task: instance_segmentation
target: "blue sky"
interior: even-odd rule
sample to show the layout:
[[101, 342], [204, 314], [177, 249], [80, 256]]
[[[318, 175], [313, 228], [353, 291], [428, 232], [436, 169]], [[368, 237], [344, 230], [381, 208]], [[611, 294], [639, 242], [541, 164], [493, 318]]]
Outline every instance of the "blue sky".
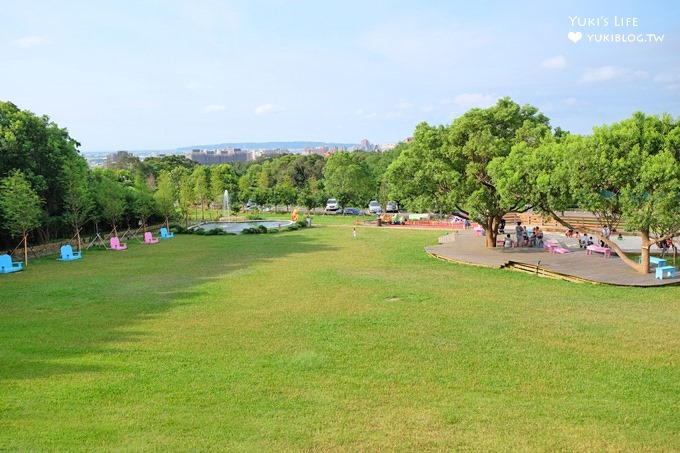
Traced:
[[418, 123], [447, 124], [472, 107], [487, 107], [506, 95], [520, 104], [534, 104], [551, 119], [551, 124], [576, 133], [589, 133], [592, 127], [621, 120], [638, 110], [651, 114], [667, 112], [678, 118], [680, 109], [680, 1], [521, 1], [511, 2], [346, 0], [341, 2], [277, 0], [225, 1], [68, 1], [0, 0], [0, 98], [40, 115], [46, 114], [81, 143], [83, 151], [161, 149], [224, 142], [285, 140], [315, 140], [358, 143], [364, 137], [375, 143], [396, 142], [411, 134]]

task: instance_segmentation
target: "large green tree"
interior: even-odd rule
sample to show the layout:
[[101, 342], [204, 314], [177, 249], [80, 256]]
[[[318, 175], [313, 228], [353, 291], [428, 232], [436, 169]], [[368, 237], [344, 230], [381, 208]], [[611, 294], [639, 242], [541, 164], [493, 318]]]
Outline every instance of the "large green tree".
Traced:
[[463, 178], [452, 188], [451, 193], [455, 202], [470, 214], [471, 218], [480, 223], [487, 232], [486, 241], [487, 247], [495, 247], [498, 227], [503, 216], [508, 212], [522, 209], [523, 205], [501, 197], [497, 188], [499, 181], [494, 179], [488, 168], [494, 160], [508, 156], [513, 147], [523, 142], [525, 146], [536, 147], [552, 137], [548, 118], [539, 112], [537, 108], [529, 105], [520, 106], [508, 98], [498, 100], [496, 105], [486, 109], [474, 108], [455, 120], [449, 129], [448, 137], [447, 156]]
[[169, 219], [175, 211], [175, 204], [178, 197], [177, 190], [178, 185], [173, 182], [171, 172], [167, 170], [161, 170], [157, 182], [157, 187], [154, 193], [154, 197], [156, 201], [156, 205], [159, 213], [163, 216], [164, 222], [166, 227], [169, 228]]
[[616, 242], [600, 237], [630, 266], [643, 273], [649, 272], [649, 250], [654, 243], [680, 235], [680, 123], [668, 115], [650, 116], [637, 112], [630, 118], [609, 126], [595, 127], [592, 135], [583, 139], [583, 145], [578, 155], [571, 155], [567, 161], [572, 175], [570, 181], [571, 195], [580, 208], [592, 212], [603, 225], [616, 226], [622, 218], [628, 231], [635, 231], [641, 236], [641, 263], [632, 260], [625, 255]]
[[210, 175], [210, 188], [213, 202], [219, 204], [224, 204], [224, 193], [226, 189], [229, 194], [230, 201], [238, 198], [238, 178], [232, 166], [228, 164], [218, 164], [209, 167]]
[[21, 236], [24, 249], [24, 261], [28, 266], [28, 257], [27, 252], [28, 242], [27, 237], [29, 232], [40, 225], [42, 216], [41, 201], [38, 195], [32, 188], [30, 183], [20, 170], [12, 170], [8, 176], [0, 180], [0, 210], [3, 220], [2, 225], [14, 236]]
[[45, 210], [48, 215], [60, 215], [64, 205], [63, 197], [65, 193], [63, 171], [66, 163], [74, 160], [85, 161], [78, 152], [79, 143], [70, 137], [67, 130], [60, 127], [47, 116], [37, 116], [28, 110], [21, 110], [15, 105], [9, 102], [0, 102], [0, 177], [7, 176], [11, 170], [21, 170], [33, 189], [43, 201]]
[[93, 207], [93, 201], [88, 186], [88, 169], [84, 161], [80, 159], [67, 161], [64, 165], [63, 174], [64, 200], [64, 217], [69, 224], [73, 227], [77, 241], [78, 250], [81, 250], [81, 238], [80, 233], [83, 226], [90, 218]]
[[154, 191], [147, 180], [141, 176], [136, 176], [134, 185], [131, 189], [133, 194], [133, 209], [135, 214], [138, 215], [141, 222], [141, 225], [145, 232], [147, 224], [149, 218], [157, 212], [157, 205], [154, 195]]
[[116, 172], [112, 170], [95, 169], [92, 174], [92, 180], [90, 184], [91, 189], [95, 202], [95, 210], [94, 212], [95, 222], [104, 221], [108, 221], [112, 228], [112, 235], [117, 236], [118, 223], [123, 217], [127, 209], [126, 190]]
[[194, 186], [192, 174], [188, 169], [178, 168], [172, 171], [173, 179], [179, 180], [178, 199], [179, 209], [185, 221], [185, 229], [188, 225], [190, 211], [195, 202]]
[[[448, 157], [445, 146], [448, 129], [444, 126], [432, 126], [424, 122], [416, 127], [412, 141], [401, 149], [398, 157], [391, 162], [385, 171], [382, 179], [389, 187], [388, 191], [389, 197], [398, 200], [403, 206], [415, 211], [424, 211], [434, 209], [438, 211], [450, 211], [462, 209], [451, 196], [454, 189], [463, 179], [459, 168]], [[387, 202], [384, 195], [379, 199], [383, 204]]]
[[372, 182], [370, 170], [364, 161], [360, 159], [359, 155], [349, 152], [343, 151], [332, 154], [328, 159], [323, 171], [325, 182], [325, 188], [328, 196], [332, 198], [336, 198], [342, 207], [346, 206], [350, 203], [362, 206], [368, 203], [372, 193]]
[[205, 223], [205, 206], [210, 197], [210, 190], [208, 172], [208, 168], [204, 166], [198, 166], [193, 169], [192, 175], [194, 188], [194, 193], [196, 200], [201, 205], [201, 221]]

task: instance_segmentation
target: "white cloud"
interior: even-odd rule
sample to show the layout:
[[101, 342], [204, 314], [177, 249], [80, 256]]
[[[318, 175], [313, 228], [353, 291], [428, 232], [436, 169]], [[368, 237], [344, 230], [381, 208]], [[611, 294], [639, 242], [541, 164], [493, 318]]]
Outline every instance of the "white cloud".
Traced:
[[394, 108], [400, 110], [408, 110], [413, 108], [413, 104], [409, 102], [405, 101], [401, 100], [403, 101], [400, 101], [394, 105]]
[[255, 108], [255, 114], [258, 115], [265, 115], [277, 112], [283, 110], [283, 107], [270, 103], [265, 103], [267, 104], [260, 105]]
[[675, 72], [663, 72], [656, 75], [653, 79], [654, 82], [664, 85], [667, 90], [673, 92], [680, 92], [680, 71]]
[[497, 97], [492, 95], [487, 94], [473, 93], [463, 93], [458, 95], [454, 97], [453, 103], [461, 107], [468, 109], [478, 107], [483, 108], [487, 108], [495, 104], [497, 100]]
[[27, 36], [14, 40], [14, 44], [22, 48], [30, 48], [40, 46], [46, 44], [47, 40], [45, 38], [38, 36]]
[[203, 110], [204, 113], [212, 113], [221, 111], [225, 110], [226, 107], [224, 105], [216, 104], [211, 104], [204, 107]]
[[362, 108], [357, 108], [355, 111], [356, 115], [364, 119], [371, 119], [376, 117], [378, 113], [374, 112], [367, 112]]
[[558, 70], [566, 68], [567, 64], [566, 58], [561, 55], [560, 55], [546, 59], [541, 62], [540, 66], [545, 69]]
[[631, 71], [631, 69], [608, 65], [597, 68], [587, 70], [583, 75], [580, 82], [587, 83], [594, 83], [620, 80], [625, 81], [644, 79], [648, 77], [648, 73], [644, 71]]

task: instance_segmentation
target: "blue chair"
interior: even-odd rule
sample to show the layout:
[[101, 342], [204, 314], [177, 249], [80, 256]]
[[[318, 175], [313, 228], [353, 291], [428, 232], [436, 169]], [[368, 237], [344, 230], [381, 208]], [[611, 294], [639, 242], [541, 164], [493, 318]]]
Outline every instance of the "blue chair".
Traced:
[[174, 237], [174, 233], [168, 231], [165, 227], [161, 227], [163, 228], [160, 228], [160, 238], [163, 239], [169, 239]]
[[67, 244], [61, 247], [61, 258], [57, 258], [57, 260], [64, 261], [71, 261], [83, 258], [82, 257], [82, 253], [81, 251], [74, 253], [71, 246]]
[[2, 254], [0, 257], [0, 273], [8, 273], [20, 271], [22, 270], [22, 262], [12, 262], [11, 256], [7, 254]]

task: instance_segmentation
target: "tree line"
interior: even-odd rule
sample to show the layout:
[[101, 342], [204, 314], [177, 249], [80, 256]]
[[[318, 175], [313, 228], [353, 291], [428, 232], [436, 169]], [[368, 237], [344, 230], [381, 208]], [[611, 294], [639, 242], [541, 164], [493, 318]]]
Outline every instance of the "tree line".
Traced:
[[0, 102], [0, 241], [5, 248], [21, 240], [43, 241], [73, 235], [79, 240], [79, 231], [106, 229], [116, 234], [118, 229], [155, 221], [188, 223], [191, 214], [205, 221], [209, 206], [220, 206], [226, 189], [235, 207], [250, 200], [260, 205], [323, 207], [327, 198], [337, 198], [341, 206], [366, 206], [371, 199], [399, 201], [400, 206], [413, 211], [455, 212], [481, 224], [487, 230], [487, 246], [494, 247], [501, 218], [507, 213], [534, 210], [551, 216], [568, 227], [560, 212], [576, 208], [592, 212], [603, 225], [617, 226], [623, 221], [627, 230], [639, 232], [643, 241], [641, 265], [627, 258], [614, 242], [606, 241], [623, 259], [641, 272], [649, 269], [648, 252], [653, 242], [680, 234], [680, 123], [669, 115], [652, 116], [638, 113], [618, 123], [594, 128], [590, 136], [575, 135], [551, 126], [548, 118], [531, 105], [521, 106], [505, 97], [492, 107], [471, 109], [448, 125], [417, 124], [412, 140], [386, 152], [338, 152], [329, 156], [284, 154], [251, 162], [205, 166], [180, 156], [153, 157], [142, 160], [133, 157], [119, 163], [117, 168], [90, 169], [78, 150], [80, 144], [46, 116], [39, 117], [8, 102]]

